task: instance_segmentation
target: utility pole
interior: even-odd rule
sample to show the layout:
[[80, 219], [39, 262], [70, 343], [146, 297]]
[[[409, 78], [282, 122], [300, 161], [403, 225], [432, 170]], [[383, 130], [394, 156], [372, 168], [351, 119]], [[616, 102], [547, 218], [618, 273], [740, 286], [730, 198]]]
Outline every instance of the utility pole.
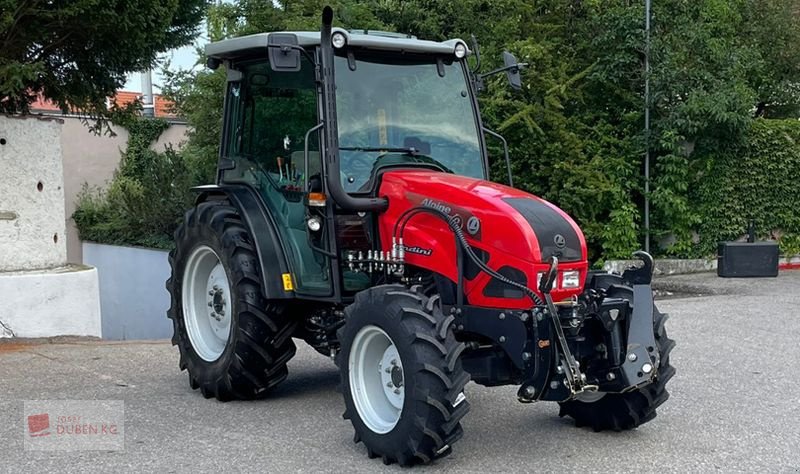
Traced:
[[645, 186], [644, 190], [645, 194], [644, 209], [645, 242], [644, 244], [645, 252], [650, 252], [650, 200], [649, 196], [650, 192], [650, 89], [649, 85], [650, 77], [650, 14], [651, 0], [645, 0], [645, 70], [645, 161], [644, 165], [645, 169]]

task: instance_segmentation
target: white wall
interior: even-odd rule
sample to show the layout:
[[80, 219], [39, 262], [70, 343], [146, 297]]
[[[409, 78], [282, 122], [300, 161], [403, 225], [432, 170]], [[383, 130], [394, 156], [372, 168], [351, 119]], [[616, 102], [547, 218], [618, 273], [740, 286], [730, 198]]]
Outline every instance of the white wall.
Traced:
[[57, 267], [66, 263], [66, 238], [65, 234], [63, 177], [61, 153], [61, 120], [0, 116], [0, 271], [26, 270]]
[[0, 273], [0, 298], [3, 310], [0, 314], [0, 338], [13, 336], [27, 338], [62, 336], [92, 336], [99, 337], [101, 333], [100, 307], [98, 299], [98, 282], [96, 269], [79, 266], [67, 266], [56, 270]]

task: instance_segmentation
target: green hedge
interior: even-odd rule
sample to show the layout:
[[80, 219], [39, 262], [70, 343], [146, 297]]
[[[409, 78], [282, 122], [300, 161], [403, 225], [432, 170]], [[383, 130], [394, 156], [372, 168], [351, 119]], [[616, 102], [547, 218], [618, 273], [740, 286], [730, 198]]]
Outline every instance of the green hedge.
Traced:
[[731, 146], [728, 151], [709, 157], [706, 161], [707, 165], [698, 182], [699, 186], [689, 194], [697, 205], [699, 242], [698, 250], [701, 255], [712, 255], [716, 250], [717, 242], [721, 240], [734, 240], [743, 236], [750, 220], [755, 220], [757, 236], [763, 239], [778, 239], [783, 255], [800, 254], [800, 120], [773, 120], [755, 119], [740, 143]]
[[128, 145], [124, 152], [118, 169], [108, 187], [104, 189], [85, 187], [78, 197], [77, 209], [73, 215], [81, 239], [105, 244], [141, 246], [168, 249], [173, 246], [173, 233], [186, 209], [190, 207], [194, 196], [190, 190], [194, 184], [193, 175], [182, 154], [169, 147], [162, 152], [153, 151], [150, 147], [169, 126], [168, 122], [158, 119], [134, 118], [121, 124], [129, 131]]

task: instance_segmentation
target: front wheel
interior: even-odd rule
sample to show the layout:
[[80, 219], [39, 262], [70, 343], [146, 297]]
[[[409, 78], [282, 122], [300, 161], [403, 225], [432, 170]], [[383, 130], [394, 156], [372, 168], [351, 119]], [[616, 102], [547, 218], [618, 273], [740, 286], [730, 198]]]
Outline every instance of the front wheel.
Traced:
[[442, 315], [437, 296], [429, 297], [400, 285], [386, 285], [369, 289], [357, 294], [355, 302], [345, 309], [346, 322], [338, 334], [342, 349], [335, 360], [340, 370], [346, 411], [344, 417], [351, 420], [355, 431], [355, 441], [364, 443], [370, 457], [381, 457], [386, 464], [397, 462], [403, 466], [429, 462], [450, 452], [452, 444], [462, 436], [460, 421], [470, 408], [462, 392], [470, 377], [462, 367], [460, 355], [465, 346], [454, 339], [452, 328], [453, 318]]
[[634, 428], [655, 418], [657, 408], [667, 400], [669, 396], [665, 386], [675, 373], [675, 369], [670, 364], [669, 355], [676, 342], [667, 336], [665, 325], [668, 316], [654, 308], [654, 330], [656, 343], [660, 354], [660, 360], [655, 379], [652, 383], [630, 392], [622, 393], [586, 393], [579, 395], [577, 399], [561, 403], [559, 416], [569, 416], [575, 420], [576, 426], [589, 426], [596, 431], [611, 430], [620, 431]]

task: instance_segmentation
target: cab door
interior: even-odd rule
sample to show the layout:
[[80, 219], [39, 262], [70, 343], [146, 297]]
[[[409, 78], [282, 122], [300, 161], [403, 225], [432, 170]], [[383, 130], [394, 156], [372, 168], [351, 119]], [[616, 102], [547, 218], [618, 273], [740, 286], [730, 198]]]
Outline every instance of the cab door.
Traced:
[[233, 162], [233, 168], [224, 171], [221, 178], [226, 183], [247, 183], [259, 193], [275, 223], [291, 268], [293, 285], [296, 292], [313, 295], [330, 295], [332, 291], [330, 260], [324, 253], [313, 250], [308, 228], [304, 186], [305, 178], [320, 174], [321, 164], [317, 134], [311, 134], [309, 141], [309, 167], [305, 169], [304, 157], [305, 133], [318, 123], [317, 95], [313, 68], [304, 57], [301, 69], [295, 72], [273, 71], [266, 58], [234, 64], [236, 80], [228, 82], [225, 156]]

